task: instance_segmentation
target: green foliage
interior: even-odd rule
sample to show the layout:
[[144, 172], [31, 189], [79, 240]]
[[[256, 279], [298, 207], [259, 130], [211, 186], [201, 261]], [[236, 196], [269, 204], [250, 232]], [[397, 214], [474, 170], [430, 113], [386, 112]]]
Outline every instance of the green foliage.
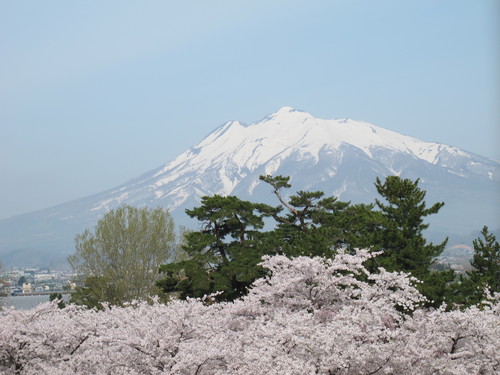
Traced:
[[[335, 247], [341, 243], [341, 234], [334, 224], [339, 218], [340, 214], [350, 203], [339, 202], [333, 197], [324, 198], [324, 193], [319, 191], [311, 192], [300, 191], [293, 195], [286, 202], [282, 195], [282, 189], [292, 187], [289, 183], [290, 177], [276, 176], [268, 176], [260, 176], [261, 180], [271, 185], [274, 193], [281, 204], [275, 210], [274, 218], [278, 224], [272, 236], [275, 252], [289, 256], [297, 256], [301, 255], [312, 256], [318, 255], [329, 256], [333, 254]], [[286, 214], [280, 214], [285, 207]]]
[[160, 208], [154, 209], [144, 208], [140, 209], [129, 206], [123, 206], [105, 214], [95, 227], [95, 234], [87, 230], [76, 237], [76, 253], [68, 258], [69, 262], [75, 271], [80, 275], [83, 285], [72, 295], [71, 302], [97, 308], [104, 302], [114, 305], [121, 305], [125, 302], [144, 299], [158, 292], [155, 284], [157, 280], [159, 266], [170, 258], [175, 247], [175, 234], [173, 221], [168, 212]]
[[22, 287], [24, 283], [28, 282], [27, 281], [26, 277], [25, 276], [21, 276], [18, 280], [17, 283], [18, 287]]
[[[336, 253], [336, 249], [343, 247], [351, 249], [358, 247], [367, 247], [373, 232], [373, 227], [380, 219], [380, 215], [372, 210], [373, 206], [364, 204], [352, 205], [348, 202], [338, 201], [336, 197], [324, 197], [324, 193], [319, 191], [310, 192], [300, 191], [293, 195], [286, 201], [282, 195], [282, 189], [292, 187], [289, 183], [289, 177], [278, 176], [274, 177], [269, 175], [260, 177], [261, 180], [271, 185], [274, 193], [281, 205], [277, 207], [273, 216], [277, 223], [276, 229], [267, 236], [275, 250], [274, 252], [290, 256], [316, 256], [331, 257]], [[285, 210], [286, 214], [280, 214]]]
[[49, 298], [50, 302], [57, 300], [58, 301], [57, 305], [59, 309], [62, 309], [66, 307], [66, 305], [63, 299], [63, 297], [61, 293], [50, 293]]
[[386, 200], [387, 205], [376, 198], [376, 204], [382, 213], [383, 219], [380, 226], [379, 245], [384, 252], [382, 256], [377, 257], [378, 264], [390, 271], [402, 271], [411, 272], [414, 277], [421, 278], [430, 272], [430, 267], [434, 262], [436, 257], [440, 255], [446, 246], [447, 239], [438, 245], [428, 244], [422, 232], [430, 226], [422, 221], [429, 215], [438, 213], [444, 203], [437, 203], [428, 208], [424, 200], [426, 192], [418, 187], [419, 179], [414, 182], [409, 179], [402, 179], [397, 176], [388, 176], [383, 184], [377, 177], [375, 185], [379, 194]]
[[196, 219], [202, 223], [201, 231], [186, 233], [185, 238], [186, 244], [182, 247], [188, 259], [177, 263], [162, 265], [159, 270], [165, 277], [157, 283], [166, 293], [177, 293], [183, 298], [190, 296], [198, 297], [218, 291], [224, 292], [220, 299], [231, 300], [240, 296], [245, 293], [247, 287], [259, 276], [263, 274], [263, 270], [257, 266], [264, 254], [261, 250], [260, 230], [264, 227], [264, 218], [272, 215], [275, 211], [271, 206], [243, 201], [233, 196], [224, 197], [217, 195], [211, 197], [206, 196], [202, 198], [202, 206], [185, 211], [191, 217]]
[[190, 257], [184, 249], [184, 247], [186, 244], [186, 235], [192, 231], [183, 226], [179, 226], [178, 231], [178, 240], [175, 247], [173, 251], [172, 262], [176, 263], [190, 259]]
[[441, 271], [437, 270], [433, 270], [421, 277], [420, 281], [423, 283], [417, 285], [417, 289], [430, 300], [425, 304], [429, 307], [433, 307], [437, 308], [444, 304], [445, 302], [449, 310], [456, 302], [456, 274], [454, 270], [450, 269]]
[[426, 192], [418, 187], [419, 179], [413, 181], [409, 179], [403, 179], [397, 176], [388, 176], [383, 183], [377, 178], [374, 186], [386, 202], [376, 199], [376, 205], [382, 214], [382, 218], [374, 244], [375, 248], [383, 250], [383, 254], [374, 259], [371, 269], [381, 266], [390, 271], [401, 271], [408, 272], [423, 282], [419, 287], [420, 291], [430, 300], [429, 304], [436, 307], [440, 305], [446, 300], [451, 298], [451, 290], [448, 284], [454, 280], [455, 276], [453, 271], [430, 271], [436, 259], [445, 248], [448, 239], [437, 245], [427, 242], [422, 232], [430, 225], [423, 222], [427, 216], [438, 213], [444, 204], [443, 202], [436, 203], [427, 209], [425, 199]]
[[[202, 223], [202, 230], [186, 233], [183, 248], [183, 258], [174, 263], [162, 265], [160, 271], [164, 278], [157, 283], [165, 293], [176, 293], [180, 298], [199, 297], [219, 291], [224, 292], [216, 297], [220, 300], [232, 300], [245, 294], [249, 285], [257, 278], [263, 276], [264, 272], [258, 265], [263, 255], [312, 256], [333, 257], [340, 247], [352, 251], [356, 248], [370, 248], [384, 251], [383, 255], [373, 258], [367, 266], [372, 272], [382, 266], [388, 270], [409, 272], [424, 281], [420, 289], [436, 306], [449, 299], [453, 291], [452, 282], [455, 277], [453, 270], [441, 271], [431, 270], [434, 260], [444, 250], [447, 240], [437, 245], [427, 242], [422, 232], [429, 227], [424, 218], [439, 211], [444, 203], [437, 203], [428, 208], [424, 200], [425, 192], [418, 187], [419, 180], [413, 181], [393, 176], [388, 177], [383, 184], [378, 178], [375, 185], [379, 193], [386, 201], [375, 200], [379, 210], [374, 210], [375, 205], [360, 204], [352, 205], [348, 202], [342, 202], [319, 191], [299, 191], [285, 199], [283, 190], [291, 187], [289, 176], [261, 176], [260, 180], [270, 185], [279, 203], [276, 207], [244, 201], [234, 196], [224, 197], [217, 195], [210, 197], [203, 197], [201, 206], [185, 212]], [[276, 220], [274, 228], [268, 232], [263, 231], [265, 218]]]
[[456, 300], [457, 304], [463, 307], [480, 304], [486, 297], [486, 290], [490, 293], [496, 292], [500, 292], [500, 246], [494, 235], [490, 233], [487, 226], [484, 226], [481, 232], [483, 238], [479, 237], [473, 241], [474, 250], [474, 254], [470, 263], [474, 269], [467, 272], [465, 277], [461, 276], [457, 288], [457, 292], [458, 296]]
[[484, 226], [481, 232], [483, 239], [479, 238], [473, 241], [474, 250], [475, 252], [471, 264], [475, 269], [467, 273], [473, 283], [483, 285], [489, 288], [491, 292], [500, 292], [500, 246], [494, 235], [490, 233], [487, 226]]
[[[226, 197], [218, 196], [202, 198], [202, 205], [192, 210], [186, 210], [187, 214], [202, 223], [202, 230], [186, 234], [183, 249], [186, 255], [185, 260], [161, 266], [160, 271], [164, 277], [158, 284], [165, 293], [176, 293], [180, 298], [199, 297], [218, 291], [224, 292], [218, 296], [218, 300], [232, 300], [245, 294], [249, 285], [256, 279], [264, 275], [264, 270], [258, 266], [263, 255], [283, 254], [292, 257], [302, 255], [332, 257], [340, 246], [352, 248], [367, 244], [373, 221], [379, 214], [372, 211], [373, 206], [365, 205], [352, 206], [333, 197], [324, 197], [323, 192], [309, 192], [301, 191], [285, 200], [282, 195], [282, 189], [291, 187], [289, 177], [277, 176], [261, 176], [261, 180], [271, 185], [274, 193], [281, 204], [275, 207], [241, 200], [233, 196]], [[267, 232], [263, 231], [266, 218], [273, 218], [277, 223], [274, 229]]]
[[[72, 294], [69, 302], [72, 303], [85, 306], [91, 309], [103, 310], [103, 303], [110, 303], [108, 302], [118, 300], [117, 292], [111, 287], [112, 281], [109, 277], [101, 276], [88, 276], [83, 279], [83, 285], [77, 286], [75, 290]], [[111, 302], [113, 304], [119, 304], [115, 302]]]

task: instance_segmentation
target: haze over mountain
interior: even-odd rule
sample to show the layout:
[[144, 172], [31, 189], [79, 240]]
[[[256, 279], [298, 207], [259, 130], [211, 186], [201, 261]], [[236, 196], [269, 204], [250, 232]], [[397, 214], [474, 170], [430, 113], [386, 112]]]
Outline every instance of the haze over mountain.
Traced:
[[479, 230], [485, 224], [495, 229], [500, 226], [497, 210], [499, 206], [500, 163], [496, 161], [447, 145], [424, 141], [404, 135], [364, 122], [347, 119], [321, 119], [289, 107], [284, 107], [260, 121], [248, 125], [232, 120], [217, 128], [199, 143], [166, 164], [110, 190], [64, 204], [0, 221], [0, 260], [7, 264], [19, 263], [21, 259], [37, 259], [38, 263], [48, 263], [63, 259], [73, 251], [73, 237], [87, 228], [92, 228], [104, 213], [123, 204], [169, 208], [177, 223], [196, 228], [198, 224], [184, 215], [184, 209], [196, 206], [203, 195], [234, 195], [246, 200], [276, 204], [269, 186], [259, 181], [259, 175], [267, 174], [291, 176], [292, 193], [297, 190], [320, 190], [337, 196], [343, 201], [362, 202], [373, 202], [377, 195], [374, 185], [375, 179], [391, 175], [414, 179], [420, 178], [420, 186], [427, 191], [426, 201], [430, 204], [439, 201], [445, 201], [444, 208], [430, 220], [432, 231], [448, 234], [464, 234]]

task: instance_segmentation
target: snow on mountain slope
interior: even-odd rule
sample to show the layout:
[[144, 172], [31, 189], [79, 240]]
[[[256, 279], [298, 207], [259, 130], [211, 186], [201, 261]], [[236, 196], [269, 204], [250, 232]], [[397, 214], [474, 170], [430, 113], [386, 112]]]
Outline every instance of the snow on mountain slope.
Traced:
[[[92, 210], [106, 210], [124, 202], [142, 203], [146, 200], [170, 200], [169, 207], [174, 210], [194, 195], [215, 194], [229, 195], [243, 179], [257, 169], [263, 169], [263, 174], [274, 174], [293, 153], [297, 162], [308, 160], [318, 163], [321, 155], [337, 155], [337, 159], [341, 159], [342, 146], [350, 146], [364, 153], [366, 157], [380, 162], [394, 175], [402, 172], [393, 166], [394, 155], [405, 155], [420, 161], [442, 167], [457, 175], [474, 174], [491, 180], [498, 179], [498, 165], [488, 163], [488, 160], [471, 154], [456, 148], [436, 143], [426, 142], [366, 123], [348, 119], [336, 120], [327, 120], [315, 118], [311, 114], [284, 107], [261, 121], [248, 125], [235, 121], [230, 121], [221, 126], [196, 145], [159, 169], [136, 180], [131, 184], [119, 187], [104, 200], [97, 202]], [[332, 168], [328, 177], [333, 177], [335, 173]]]
[[196, 145], [168, 163], [110, 190], [54, 207], [0, 221], [0, 261], [3, 253], [15, 254], [18, 249], [33, 249], [42, 251], [49, 257], [58, 254], [64, 257], [73, 251], [74, 236], [87, 228], [92, 228], [104, 213], [123, 204], [169, 208], [177, 223], [196, 227], [185, 214], [183, 209], [195, 207], [203, 195], [235, 195], [243, 199], [275, 204], [270, 188], [259, 180], [259, 175], [268, 174], [291, 176], [294, 190], [322, 190], [328, 195], [336, 195], [342, 200], [356, 202], [373, 202], [377, 194], [373, 185], [376, 178], [394, 174], [413, 179], [420, 178], [422, 188], [427, 191], [426, 199], [430, 202], [445, 201], [445, 206], [432, 222], [432, 228], [447, 233], [460, 233], [478, 230], [485, 224], [493, 228], [500, 227], [500, 218], [497, 211], [500, 206], [500, 163], [447, 145], [423, 141], [364, 122], [347, 119], [321, 119], [289, 107], [284, 107], [260, 121], [248, 125], [235, 121], [229, 121], [218, 128]]

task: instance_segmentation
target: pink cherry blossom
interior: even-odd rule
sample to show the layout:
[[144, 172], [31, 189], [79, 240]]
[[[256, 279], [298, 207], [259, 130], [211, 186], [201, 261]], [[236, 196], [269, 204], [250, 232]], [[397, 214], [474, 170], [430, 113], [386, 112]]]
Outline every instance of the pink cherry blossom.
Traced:
[[262, 265], [270, 271], [270, 277], [257, 280], [246, 298], [230, 303], [210, 304], [207, 300], [174, 300], [164, 305], [155, 300], [149, 302], [133, 302], [123, 307], [106, 307], [104, 311], [89, 310], [72, 305], [60, 310], [55, 303], [46, 303], [28, 311], [5, 309], [0, 313], [0, 374], [7, 374], [221, 374], [354, 374], [494, 374], [500, 372], [500, 296], [490, 296], [481, 308], [473, 307], [463, 311], [427, 310], [419, 306], [424, 299], [414, 286], [416, 280], [403, 273], [392, 273], [381, 269], [374, 274], [368, 272], [362, 264], [373, 255], [364, 249], [353, 255], [342, 251], [333, 259], [299, 257], [294, 259], [278, 256], [264, 258]]

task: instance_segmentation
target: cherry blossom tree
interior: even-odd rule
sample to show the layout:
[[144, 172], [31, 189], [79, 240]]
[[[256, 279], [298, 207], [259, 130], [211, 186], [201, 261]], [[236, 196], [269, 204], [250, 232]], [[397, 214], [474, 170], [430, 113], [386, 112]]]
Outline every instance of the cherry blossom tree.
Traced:
[[257, 280], [247, 296], [234, 302], [214, 303], [215, 296], [207, 296], [201, 299], [174, 300], [165, 305], [154, 300], [150, 303], [134, 302], [120, 306], [105, 306], [103, 311], [91, 310], [72, 305], [60, 310], [55, 303], [46, 303], [26, 312], [6, 308], [0, 314], [0, 373], [7, 374], [254, 374], [492, 374], [500, 372], [500, 320], [499, 295], [491, 295], [479, 307], [447, 312], [444, 308], [432, 310], [420, 307], [425, 300], [415, 287], [416, 280], [403, 273], [388, 272], [381, 268], [378, 273], [371, 273], [362, 265], [373, 255], [364, 249], [353, 255], [340, 251], [334, 259], [300, 257], [293, 259], [280, 256], [266, 257], [261, 264], [270, 271], [267, 278]]

